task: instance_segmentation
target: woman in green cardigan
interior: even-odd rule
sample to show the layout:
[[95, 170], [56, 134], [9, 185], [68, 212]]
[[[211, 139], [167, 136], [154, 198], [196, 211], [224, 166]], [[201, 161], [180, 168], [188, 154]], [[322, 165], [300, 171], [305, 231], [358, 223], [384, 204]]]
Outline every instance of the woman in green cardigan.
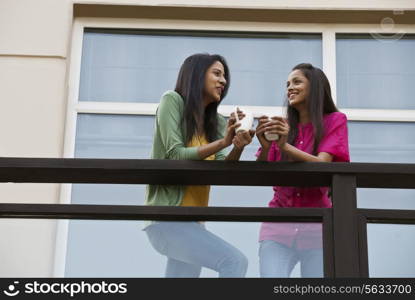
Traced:
[[[154, 138], [152, 152], [152, 159], [207, 160], [238, 160], [245, 146], [251, 142], [254, 131], [239, 131], [236, 136], [235, 129], [239, 126], [233, 113], [227, 123], [223, 116], [217, 114], [217, 107], [226, 95], [230, 81], [229, 70], [224, 58], [219, 55], [196, 54], [187, 58], [181, 67], [177, 81], [175, 91], [167, 91], [162, 97], [156, 114]], [[208, 231], [202, 222], [157, 222], [153, 221], [145, 229], [152, 246], [161, 254], [167, 257], [166, 277], [199, 277], [202, 266], [218, 271], [220, 277], [245, 277], [248, 262], [244, 254], [221, 238]], [[210, 186], [204, 185], [198, 186], [148, 185], [146, 199], [146, 205], [193, 206], [208, 206]], [[234, 143], [233, 148], [229, 154], [225, 156], [224, 149]], [[239, 118], [243, 118], [242, 111]]]

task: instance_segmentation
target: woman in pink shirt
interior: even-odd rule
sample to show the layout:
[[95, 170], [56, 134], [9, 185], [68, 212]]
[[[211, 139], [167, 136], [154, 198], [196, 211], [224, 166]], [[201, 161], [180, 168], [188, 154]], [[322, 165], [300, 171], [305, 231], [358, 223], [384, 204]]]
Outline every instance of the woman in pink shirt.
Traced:
[[[257, 161], [290, 161], [313, 162], [350, 162], [349, 155], [347, 121], [346, 115], [338, 111], [332, 99], [329, 81], [321, 69], [315, 67], [310, 64], [300, 64], [294, 67], [287, 80], [287, 118], [275, 117], [269, 118], [265, 116], [260, 117], [256, 130], [256, 134], [260, 142], [261, 146], [257, 154]], [[322, 224], [310, 223], [263, 223], [260, 232], [260, 247], [259, 252], [261, 277], [289, 277], [295, 265], [300, 261], [302, 277], [323, 277], [322, 234]], [[306, 188], [273, 186], [274, 196], [268, 207], [331, 207], [328, 187]], [[269, 142], [265, 137], [265, 132], [280, 135], [277, 141]]]

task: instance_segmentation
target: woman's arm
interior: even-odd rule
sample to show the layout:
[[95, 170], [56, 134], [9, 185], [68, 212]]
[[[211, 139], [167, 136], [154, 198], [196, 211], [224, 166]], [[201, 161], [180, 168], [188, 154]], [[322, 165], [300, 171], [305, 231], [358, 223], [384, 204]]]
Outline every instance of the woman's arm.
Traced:
[[225, 160], [230, 161], [235, 161], [239, 160], [242, 153], [246, 145], [250, 144], [255, 133], [255, 131], [250, 129], [248, 133], [248, 131], [239, 131], [234, 137], [232, 141], [232, 142], [234, 146], [230, 153], [226, 156]]
[[223, 124], [223, 128], [226, 126], [225, 134], [219, 139], [208, 144], [197, 147], [187, 147], [185, 144], [185, 138], [182, 134], [181, 129], [181, 119], [183, 111], [183, 102], [175, 92], [170, 91], [164, 94], [157, 111], [157, 121], [161, 139], [166, 149], [166, 156], [168, 159], [191, 160], [198, 160], [203, 159], [217, 153], [232, 144], [232, 140], [234, 136], [236, 128], [240, 126], [236, 121], [235, 117], [230, 117], [227, 125]]
[[307, 162], [332, 162], [333, 158], [331, 154], [324, 152], [319, 152], [318, 155], [313, 155], [303, 151], [297, 148], [290, 144], [288, 144], [287, 140], [289, 129], [288, 123], [285, 119], [278, 117], [273, 117], [271, 121], [265, 124], [265, 131], [279, 134], [280, 138], [277, 140], [277, 144], [281, 152], [285, 153], [290, 159], [294, 161]]
[[205, 158], [210, 156], [229, 146], [231, 144], [227, 144], [225, 139], [223, 138], [201, 146], [200, 145], [197, 149], [199, 158], [201, 159], [205, 159]]
[[269, 148], [261, 148], [261, 151], [259, 157], [258, 155], [256, 161], [268, 161], [268, 158]]
[[284, 144], [280, 146], [279, 144], [279, 146], [280, 150], [288, 155], [293, 161], [310, 162], [332, 162], [333, 158], [333, 156], [328, 153], [324, 152], [321, 152], [316, 156], [303, 151], [287, 143]]
[[239, 160], [241, 155], [243, 151], [244, 150], [236, 147], [233, 147], [232, 149], [226, 157], [225, 160], [228, 161], [237, 161]]
[[173, 91], [167, 91], [162, 97], [157, 110], [156, 119], [156, 129], [160, 136], [161, 141], [165, 149], [167, 159], [186, 160], [196, 160], [200, 159], [198, 154], [197, 147], [186, 147], [185, 142], [185, 138], [182, 133], [181, 126], [181, 120], [183, 113], [183, 101], [180, 96], [180, 95]]
[[[226, 125], [223, 122], [221, 127], [224, 128], [225, 126], [224, 133], [220, 136], [221, 138], [213, 142], [198, 147], [198, 153], [200, 158], [203, 159], [211, 155], [216, 154], [221, 156], [221, 159], [227, 159], [222, 150], [227, 147], [231, 145], [235, 134], [235, 129], [241, 125], [235, 121], [237, 120], [232, 113]], [[221, 121], [225, 122], [225, 120]]]
[[261, 145], [261, 150], [260, 154], [257, 158], [256, 160], [259, 161], [267, 161], [268, 159], [268, 154], [271, 147], [271, 142], [266, 139], [264, 134], [266, 130], [267, 127], [266, 127], [269, 122], [269, 120], [268, 116], [262, 115], [258, 120], [258, 124], [256, 130], [256, 135]]

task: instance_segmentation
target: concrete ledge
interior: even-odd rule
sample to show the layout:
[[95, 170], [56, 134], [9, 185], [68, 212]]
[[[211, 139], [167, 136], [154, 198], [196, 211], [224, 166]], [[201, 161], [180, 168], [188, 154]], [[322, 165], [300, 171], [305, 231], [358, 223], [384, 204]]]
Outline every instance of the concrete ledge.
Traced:
[[380, 23], [383, 18], [388, 17], [393, 18], [395, 24], [415, 24], [415, 9], [402, 11], [397, 14], [390, 10], [344, 10], [340, 9], [332, 10], [302, 9], [303, 10], [285, 9], [225, 8], [214, 7], [164, 6], [134, 5], [117, 5], [95, 4], [74, 4], [74, 17], [124, 18], [173, 19], [198, 20], [231, 21], [264, 22], [303, 23], [338, 23], [348, 24], [352, 23], [367, 24], [375, 24]]

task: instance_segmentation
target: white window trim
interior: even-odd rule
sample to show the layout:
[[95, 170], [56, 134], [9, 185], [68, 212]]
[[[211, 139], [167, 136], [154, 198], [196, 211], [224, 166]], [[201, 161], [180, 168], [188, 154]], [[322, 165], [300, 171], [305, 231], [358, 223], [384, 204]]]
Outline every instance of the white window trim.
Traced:
[[[78, 103], [76, 107], [76, 113], [93, 114], [135, 115], [155, 115], [159, 103], [147, 103], [101, 102], [88, 102], [84, 101]], [[371, 121], [394, 122], [411, 122], [415, 121], [412, 110], [400, 110], [396, 109], [392, 110], [386, 109], [342, 109], [340, 110], [348, 116], [348, 120], [355, 121]], [[258, 118], [263, 115], [271, 112], [276, 115], [280, 115], [284, 113], [283, 107], [278, 106], [253, 106], [239, 105], [239, 109], [245, 109], [253, 113], [254, 117]], [[229, 116], [235, 109], [237, 105], [220, 105], [218, 109], [219, 113], [225, 116]]]
[[[313, 33], [322, 34], [322, 46], [323, 68], [331, 84], [334, 101], [336, 102], [336, 33], [371, 33], [380, 31], [380, 25], [360, 24], [295, 24], [283, 23], [212, 21], [135, 19], [97, 18], [76, 18], [73, 25], [71, 49], [70, 54], [68, 103], [64, 142], [64, 157], [70, 158], [74, 157], [77, 116], [80, 113], [108, 114], [143, 115], [154, 115], [158, 104], [152, 103], [116, 103], [94, 102], [78, 102], [83, 37], [84, 28], [157, 29], [206, 31], [204, 30], [221, 31], [229, 31], [295, 33]], [[364, 121], [415, 122], [415, 110], [342, 109], [340, 110], [347, 115], [349, 120], [358, 121]], [[66, 258], [69, 220], [59, 220], [57, 229], [55, 259], [53, 277], [64, 277]], [[282, 113], [283, 107], [240, 106], [253, 112], [255, 118], [270, 111]], [[71, 184], [61, 184], [60, 203], [67, 204], [71, 202]], [[415, 33], [415, 25], [397, 25], [385, 34], [398, 32]], [[219, 112], [228, 116], [234, 109], [235, 105], [221, 105]]]

